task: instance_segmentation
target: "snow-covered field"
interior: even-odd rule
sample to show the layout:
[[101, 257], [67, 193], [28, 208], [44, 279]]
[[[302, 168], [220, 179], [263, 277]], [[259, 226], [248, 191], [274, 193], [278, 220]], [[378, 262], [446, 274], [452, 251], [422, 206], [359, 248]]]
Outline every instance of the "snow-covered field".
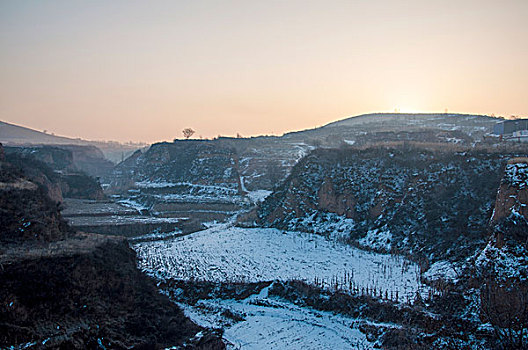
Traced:
[[196, 184], [189, 182], [175, 182], [159, 181], [155, 182], [149, 181], [139, 181], [134, 184], [139, 188], [145, 189], [158, 188], [185, 187], [193, 187], [201, 190], [206, 189], [212, 192], [216, 191], [221, 192], [229, 191], [236, 194], [236, 189], [228, 188], [222, 186], [206, 185], [202, 185]]
[[356, 287], [381, 289], [385, 293], [398, 292], [401, 297], [415, 295], [416, 291], [427, 289], [419, 281], [419, 267], [400, 257], [367, 252], [335, 241], [330, 241], [320, 236], [297, 232], [285, 232], [275, 229], [233, 227], [228, 224], [218, 224], [206, 230], [186, 236], [164, 241], [147, 242], [134, 245], [140, 259], [140, 267], [149, 274], [164, 278], [187, 279], [196, 279], [220, 282], [248, 282], [299, 279], [312, 282], [316, 279], [330, 285], [340, 281], [349, 286], [351, 280]]
[[[179, 304], [188, 316], [201, 325], [206, 327], [225, 328], [224, 338], [231, 344], [227, 348], [240, 349], [297, 349], [301, 350], [312, 349], [369, 349], [373, 347], [368, 342], [365, 335], [358, 330], [359, 325], [356, 319], [333, 314], [299, 306], [273, 298], [268, 298], [267, 294], [268, 286], [257, 295], [253, 295], [244, 300], [200, 300], [195, 307], [190, 307], [184, 304]], [[221, 315], [227, 310], [245, 319], [244, 321], [233, 324], [232, 320]]]
[[[352, 280], [355, 287], [387, 291], [389, 295], [399, 293], [401, 302], [407, 297], [412, 298], [418, 290], [426, 294], [426, 288], [419, 281], [419, 268], [401, 257], [367, 252], [321, 236], [298, 232], [285, 232], [275, 229], [253, 228], [240, 228], [227, 224], [214, 224], [208, 229], [185, 236], [163, 241], [144, 242], [133, 245], [139, 256], [140, 266], [145, 272], [158, 278], [193, 279], [221, 282], [243, 281], [247, 282], [300, 279], [312, 282], [316, 279], [328, 288], [335, 288], [334, 282], [348, 280], [339, 287], [345, 288]], [[194, 305], [179, 304], [193, 321], [204, 326], [224, 329], [224, 338], [229, 344], [230, 349], [372, 349], [373, 345], [359, 329], [361, 324], [368, 321], [299, 306], [276, 297], [268, 297], [268, 287], [244, 300], [224, 299], [201, 299]], [[397, 325], [383, 325], [391, 328]]]
[[164, 223], [175, 224], [187, 218], [166, 218], [162, 217], [140, 216], [139, 215], [133, 216], [110, 215], [108, 216], [84, 216], [72, 217], [68, 218], [68, 222], [72, 225], [77, 226], [87, 226], [108, 225], [112, 225], [143, 224], [159, 224]]

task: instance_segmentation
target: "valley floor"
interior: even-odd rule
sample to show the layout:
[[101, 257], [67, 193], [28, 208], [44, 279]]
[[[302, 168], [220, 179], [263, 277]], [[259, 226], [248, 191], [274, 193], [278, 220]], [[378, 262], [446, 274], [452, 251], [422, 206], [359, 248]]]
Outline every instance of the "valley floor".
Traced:
[[[224, 338], [228, 344], [228, 348], [237, 349], [297, 349], [301, 350], [310, 349], [370, 349], [371, 347], [365, 336], [358, 328], [358, 320], [352, 318], [298, 306], [275, 297], [268, 297], [267, 291], [269, 287], [265, 287], [259, 294], [255, 294], [244, 300], [220, 299], [202, 300], [192, 307], [182, 303], [178, 305], [184, 309], [186, 315], [199, 325], [210, 328], [225, 328]], [[226, 314], [233, 314], [241, 320], [235, 323], [228, 317], [222, 316]]]
[[297, 279], [312, 282], [316, 280], [328, 285], [338, 283], [344, 287], [350, 287], [349, 279], [358, 288], [380, 289], [394, 295], [397, 291], [400, 297], [414, 297], [417, 291], [425, 292], [427, 287], [420, 283], [418, 266], [399, 256], [367, 252], [317, 235], [298, 232], [288, 232], [267, 228], [244, 228], [234, 227], [229, 224], [218, 224], [206, 230], [170, 240], [141, 243], [134, 246], [140, 260], [140, 267], [149, 274], [159, 277], [178, 279], [194, 279], [218, 282], [250, 282]]
[[[400, 301], [412, 300], [417, 292], [424, 294], [428, 291], [427, 287], [420, 283], [418, 266], [398, 256], [367, 252], [320, 236], [297, 232], [284, 232], [276, 229], [246, 228], [235, 227], [230, 224], [215, 224], [208, 229], [185, 236], [162, 241], [135, 243], [134, 248], [138, 254], [140, 269], [162, 281], [173, 280], [191, 280], [228, 283], [299, 280], [311, 283], [317, 282], [325, 288], [332, 289], [362, 288], [381, 290], [383, 295], [398, 296]], [[274, 296], [268, 296], [267, 287], [244, 299], [236, 298], [204, 298], [195, 303], [179, 303], [189, 317], [203, 326], [225, 329], [224, 337], [236, 349], [267, 349], [271, 348], [312, 349], [338, 348], [343, 349], [368, 349], [372, 347], [358, 327], [366, 321], [300, 306]], [[177, 288], [169, 293], [174, 296], [181, 292]]]

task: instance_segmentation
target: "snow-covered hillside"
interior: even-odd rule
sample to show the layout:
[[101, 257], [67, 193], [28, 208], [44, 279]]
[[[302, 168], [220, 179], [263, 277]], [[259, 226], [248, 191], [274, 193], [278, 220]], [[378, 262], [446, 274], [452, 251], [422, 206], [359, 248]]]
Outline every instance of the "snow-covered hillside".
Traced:
[[430, 149], [417, 145], [374, 146], [363, 149], [346, 148], [340, 149], [318, 149], [299, 162], [285, 181], [279, 184], [257, 209], [257, 223], [264, 226], [295, 231], [311, 232], [326, 235], [339, 235], [362, 246], [385, 252], [396, 251], [409, 254], [416, 261], [434, 262], [443, 260], [462, 261], [484, 247], [486, 243], [485, 234], [504, 167], [508, 156], [515, 156], [515, 151], [509, 154], [476, 150], [459, 152], [443, 146]]

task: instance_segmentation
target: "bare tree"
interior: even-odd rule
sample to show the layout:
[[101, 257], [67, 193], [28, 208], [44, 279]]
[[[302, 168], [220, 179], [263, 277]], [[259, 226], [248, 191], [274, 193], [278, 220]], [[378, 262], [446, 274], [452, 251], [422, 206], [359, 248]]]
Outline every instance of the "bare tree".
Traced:
[[186, 128], [182, 130], [183, 136], [184, 134], [185, 139], [189, 139], [195, 132], [196, 131], [191, 128]]

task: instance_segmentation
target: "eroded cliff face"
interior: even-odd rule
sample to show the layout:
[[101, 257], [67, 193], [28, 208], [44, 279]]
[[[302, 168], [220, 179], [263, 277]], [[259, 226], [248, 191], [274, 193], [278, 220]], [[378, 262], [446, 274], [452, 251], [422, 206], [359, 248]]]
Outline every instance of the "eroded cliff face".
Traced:
[[497, 195], [493, 217], [490, 221], [489, 234], [489, 242], [476, 258], [475, 263], [477, 270], [480, 287], [480, 316], [483, 322], [487, 322], [492, 325], [497, 335], [502, 348], [516, 348], [523, 349], [528, 347], [528, 340], [525, 335], [528, 330], [528, 309], [527, 305], [528, 295], [528, 219], [527, 202], [528, 180], [528, 158], [513, 158], [508, 161]]
[[433, 151], [410, 145], [390, 147], [375, 147], [364, 149], [333, 149], [317, 150], [299, 162], [286, 180], [258, 209], [258, 223], [283, 229], [308, 231], [337, 237], [368, 248], [384, 251], [399, 251], [431, 261], [441, 259], [466, 257], [485, 245], [487, 226], [492, 213], [497, 189], [508, 157], [499, 154], [475, 151], [458, 152], [440, 147]]
[[62, 148], [71, 152], [73, 163], [77, 169], [93, 177], [99, 177], [107, 175], [112, 171], [114, 164], [106, 158], [101, 150], [94, 146], [67, 145], [63, 145]]
[[145, 153], [136, 152], [128, 159], [117, 166], [114, 172], [118, 178], [122, 177], [139, 181], [156, 181], [183, 182], [199, 184], [218, 185], [234, 188], [238, 188], [239, 178], [236, 166], [236, 155], [232, 149], [217, 147], [209, 143], [198, 141], [188, 140], [172, 143], [161, 143], [152, 145]]
[[293, 165], [313, 147], [301, 142], [287, 141], [277, 137], [235, 138], [221, 137], [213, 140], [176, 140], [172, 143], [163, 143], [153, 144], [145, 153], [137, 152], [119, 164], [114, 171], [114, 178], [110, 179], [113, 188], [117, 191], [130, 188], [134, 184], [129, 180], [138, 181], [156, 181], [187, 182], [195, 184], [233, 188], [242, 193], [257, 190], [269, 190], [285, 177]]
[[[0, 164], [0, 241], [39, 240], [47, 241], [64, 238], [69, 231], [58, 210], [58, 204], [63, 200], [58, 184], [53, 182], [53, 173], [46, 174], [38, 168], [32, 167], [24, 169], [3, 159]], [[0, 144], [0, 151], [3, 149]], [[51, 181], [48, 176], [52, 177]]]
[[188, 348], [223, 349], [224, 345], [219, 334], [200, 327], [190, 321], [178, 307], [158, 292], [153, 281], [137, 269], [135, 253], [124, 238], [74, 232], [63, 220], [57, 203], [47, 196], [45, 188], [28, 177], [21, 168], [0, 159], [0, 348], [31, 349], [85, 349], [108, 348], [114, 349], [179, 347]]
[[26, 157], [30, 156], [46, 164], [53, 169], [65, 173], [75, 173], [82, 172], [94, 177], [104, 176], [110, 173], [113, 168], [113, 163], [106, 159], [101, 151], [96, 146], [64, 145], [32, 145], [30, 146], [12, 146], [7, 148], [8, 153], [16, 153]]
[[524, 282], [528, 291], [528, 212], [527, 208], [528, 182], [528, 158], [513, 158], [508, 161], [498, 192], [493, 215], [490, 221], [490, 234], [488, 244], [478, 257], [477, 262], [483, 276], [504, 281]]
[[57, 203], [48, 197], [45, 191], [35, 183], [23, 178], [19, 178], [0, 182], [0, 240], [7, 241], [17, 241], [21, 239], [28, 240], [45, 240], [60, 239], [64, 238], [67, 231], [66, 225], [57, 209]]
[[236, 188], [240, 194], [255, 191], [271, 191], [288, 175], [295, 164], [312, 150], [318, 147], [340, 147], [350, 145], [365, 147], [379, 143], [423, 142], [440, 147], [448, 145], [455, 147], [468, 146], [482, 140], [489, 118], [479, 116], [438, 114], [416, 115], [403, 115], [381, 114], [348, 119], [319, 128], [289, 133], [282, 136], [266, 136], [246, 138], [219, 137], [213, 140], [176, 140], [172, 143], [167, 142], [154, 144], [144, 153], [138, 152], [119, 164], [114, 171], [113, 176], [105, 179], [110, 185], [110, 192], [120, 195], [135, 187], [135, 182], [147, 180], [161, 182], [189, 182], [195, 184]]
[[[14, 148], [8, 148], [8, 153], [5, 159], [11, 164], [19, 168], [27, 178], [44, 188], [48, 196], [57, 203], [61, 203], [64, 197], [70, 198], [93, 199], [104, 199], [105, 196], [101, 187], [97, 180], [86, 174], [78, 171], [70, 170], [69, 163], [63, 163], [55, 159], [49, 163], [45, 161], [46, 157], [41, 154], [38, 160], [28, 149], [18, 147]], [[59, 154], [72, 156], [71, 154], [64, 150], [60, 150]]]
[[347, 218], [354, 218], [358, 215], [355, 210], [356, 200], [353, 193], [346, 189], [341, 193], [337, 191], [331, 177], [325, 177], [317, 195], [317, 205], [318, 209], [334, 213], [340, 216], [344, 216]]
[[495, 209], [491, 221], [492, 224], [496, 224], [501, 220], [509, 216], [513, 213], [528, 219], [528, 158], [511, 158], [508, 162], [499, 188], [495, 205]]

